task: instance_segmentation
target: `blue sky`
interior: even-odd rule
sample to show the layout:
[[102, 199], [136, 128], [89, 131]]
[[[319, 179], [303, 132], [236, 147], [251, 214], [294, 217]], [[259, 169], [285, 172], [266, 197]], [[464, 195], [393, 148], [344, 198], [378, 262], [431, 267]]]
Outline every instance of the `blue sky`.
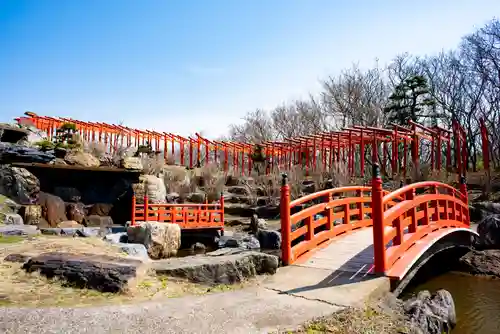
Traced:
[[457, 46], [461, 37], [500, 13], [500, 0], [422, 0], [416, 1], [370, 0], [142, 0], [58, 0], [0, 0], [0, 121], [8, 121], [28, 110], [44, 115], [65, 116], [84, 120], [117, 123], [121, 121], [128, 126], [166, 131], [184, 135], [200, 131], [210, 137], [225, 133], [229, 124], [239, 121], [247, 111], [259, 108], [271, 108], [281, 103], [306, 96], [310, 92], [318, 91], [320, 79], [336, 73], [355, 62], [365, 67], [372, 66], [376, 57], [384, 64], [395, 55], [406, 51], [417, 54], [427, 54]]

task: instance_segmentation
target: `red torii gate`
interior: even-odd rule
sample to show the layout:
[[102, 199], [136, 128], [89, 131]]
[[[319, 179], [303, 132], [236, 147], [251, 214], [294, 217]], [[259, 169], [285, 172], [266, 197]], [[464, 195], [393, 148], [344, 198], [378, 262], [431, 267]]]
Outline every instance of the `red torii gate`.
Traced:
[[[282, 141], [264, 141], [261, 145], [269, 162], [267, 172], [279, 165], [286, 169], [296, 164], [304, 164], [307, 172], [311, 169], [316, 169], [320, 163], [324, 169], [331, 168], [342, 161], [347, 162], [349, 176], [357, 176], [356, 152], [359, 152], [359, 175], [364, 178], [365, 162], [365, 148], [372, 145], [372, 156], [379, 157], [380, 143], [382, 146], [382, 164], [384, 173], [388, 165], [389, 151], [392, 151], [391, 172], [393, 176], [401, 171], [398, 163], [400, 155], [400, 145], [403, 144], [403, 173], [405, 177], [408, 164], [408, 150], [410, 144], [413, 166], [418, 166], [420, 161], [419, 152], [420, 140], [425, 139], [430, 141], [431, 169], [441, 169], [443, 143], [446, 143], [446, 167], [448, 171], [452, 166], [451, 142], [454, 141], [455, 164], [459, 173], [465, 174], [467, 167], [466, 133], [455, 119], [452, 125], [453, 132], [438, 126], [426, 127], [414, 122], [409, 122], [409, 128], [391, 123], [392, 129], [388, 129], [356, 125], [336, 131], [286, 138]], [[64, 123], [73, 123], [84, 140], [102, 142], [110, 152], [114, 152], [126, 139], [127, 145], [145, 145], [146, 141], [158, 151], [163, 147], [165, 160], [169, 159], [169, 147], [171, 163], [185, 165], [185, 147], [189, 144], [189, 167], [194, 168], [195, 150], [196, 145], [196, 162], [200, 162], [203, 147], [206, 157], [204, 164], [211, 163], [211, 153], [214, 157], [213, 162], [218, 162], [220, 150], [224, 152], [223, 163], [225, 172], [229, 170], [229, 165], [231, 161], [234, 172], [250, 173], [252, 169], [251, 157], [254, 144], [246, 143], [208, 140], [196, 132], [194, 137], [186, 138], [172, 133], [135, 129], [124, 126], [99, 122], [88, 122], [71, 119], [36, 115], [35, 113], [27, 112], [25, 117], [17, 118], [18, 123], [28, 119], [39, 129], [46, 132], [49, 139], [53, 139], [56, 130]], [[485, 171], [489, 168], [489, 150], [487, 128], [481, 120], [481, 133], [483, 144], [483, 155]], [[176, 148], [179, 147], [179, 161], [177, 161]], [[228, 158], [231, 152], [232, 159]]]

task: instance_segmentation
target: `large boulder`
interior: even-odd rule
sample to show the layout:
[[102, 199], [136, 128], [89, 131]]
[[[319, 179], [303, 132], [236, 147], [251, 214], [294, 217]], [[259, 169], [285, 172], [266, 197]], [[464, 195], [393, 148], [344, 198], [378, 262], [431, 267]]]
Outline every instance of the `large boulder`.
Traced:
[[60, 198], [54, 195], [47, 193], [41, 192], [39, 196], [39, 204], [42, 209], [42, 218], [44, 218], [50, 227], [56, 227], [60, 222], [67, 221], [66, 211], [66, 207], [64, 201]]
[[35, 148], [28, 147], [24, 145], [18, 144], [6, 143], [0, 142], [0, 162], [5, 163], [19, 162], [32, 163], [49, 163], [55, 159], [55, 156], [49, 153], [43, 152]]
[[82, 224], [88, 227], [96, 227], [105, 228], [110, 227], [113, 225], [113, 221], [111, 217], [109, 216], [88, 215], [90, 216], [85, 217]]
[[43, 275], [49, 278], [59, 278], [78, 288], [85, 288], [94, 289], [103, 292], [109, 292], [116, 293], [124, 291], [129, 281], [136, 277], [138, 269], [142, 262], [137, 260], [101, 255], [79, 254], [56, 252], [42, 254], [31, 258], [21, 267], [29, 273], [38, 271]]
[[500, 279], [500, 250], [486, 250], [480, 251], [476, 250], [472, 250], [466, 254], [460, 259], [459, 264], [459, 269], [464, 272], [475, 275], [479, 275], [499, 277]]
[[82, 224], [85, 218], [85, 208], [83, 203], [68, 203], [66, 207], [67, 218], [74, 221], [79, 222], [77, 223]]
[[137, 202], [138, 204], [143, 204], [143, 199], [146, 194], [148, 197], [148, 202], [154, 204], [159, 204], [166, 203], [166, 199], [167, 193], [166, 188], [164, 182], [162, 178], [151, 175], [141, 175], [139, 179], [141, 183], [139, 183], [134, 186], [134, 190]]
[[64, 158], [65, 162], [69, 164], [69, 165], [73, 165], [91, 168], [99, 167], [100, 163], [99, 159], [95, 157], [91, 154], [86, 152], [75, 150], [76, 151], [72, 151], [68, 152]]
[[194, 203], [201, 204], [205, 203], [207, 196], [204, 192], [200, 191], [195, 191], [197, 192], [190, 193], [187, 195], [186, 200], [189, 202]]
[[260, 244], [258, 239], [251, 235], [244, 233], [233, 233], [235, 234], [222, 236], [219, 238], [218, 247], [221, 248], [227, 247], [230, 248], [236, 248], [248, 250], [260, 249]]
[[0, 223], [2, 223], [6, 225], [24, 225], [24, 222], [22, 218], [19, 214], [15, 213], [8, 213], [0, 212]]
[[17, 203], [22, 204], [32, 204], [37, 201], [40, 190], [40, 183], [37, 177], [24, 168], [13, 167], [9, 165], [0, 165], [0, 193], [6, 196]]
[[422, 334], [435, 334], [450, 333], [455, 326], [457, 321], [455, 308], [453, 299], [450, 293], [445, 290], [439, 290], [433, 295], [428, 291], [422, 291], [418, 293], [418, 295], [404, 302], [403, 308], [405, 314], [409, 319], [412, 325], [419, 329]]
[[231, 215], [233, 216], [248, 217], [252, 217], [254, 213], [255, 215], [255, 210], [252, 206], [248, 204], [238, 203], [224, 203], [224, 210], [225, 214]]
[[19, 236], [29, 236], [41, 234], [40, 233], [36, 226], [26, 225], [0, 225], [0, 235], [6, 236], [10, 236], [14, 235]]
[[120, 162], [120, 167], [125, 169], [132, 170], [141, 170], [143, 169], [143, 165], [140, 157], [124, 157]]
[[479, 202], [471, 204], [470, 209], [470, 216], [472, 221], [480, 221], [485, 218], [492, 215], [500, 215], [500, 203], [486, 202]]
[[271, 255], [258, 252], [248, 251], [244, 251], [236, 254], [220, 255], [208, 253], [203, 256], [191, 256], [158, 261], [154, 262], [152, 265], [157, 275], [163, 275], [186, 279], [193, 282], [210, 285], [225, 284], [232, 284], [241, 282], [245, 279], [253, 277], [260, 274], [275, 274], [279, 264], [278, 257]]
[[490, 215], [485, 218], [478, 224], [477, 229], [478, 236], [475, 241], [475, 247], [483, 249], [496, 249], [500, 248], [500, 215]]
[[255, 214], [253, 214], [251, 219], [250, 222], [250, 229], [252, 233], [256, 234], [258, 230], [267, 228], [267, 224], [265, 220], [260, 218]]
[[90, 207], [88, 211], [88, 215], [106, 216], [110, 215], [111, 211], [113, 208], [113, 204], [105, 203], [96, 203]]
[[37, 204], [32, 204], [34, 205], [26, 205], [22, 206], [19, 212], [23, 219], [25, 223], [25, 224], [32, 225], [37, 225], [44, 221], [45, 221], [42, 215], [42, 208], [41, 206]]
[[247, 196], [251, 195], [251, 191], [249, 187], [243, 186], [231, 186], [233, 187], [228, 187], [227, 191], [232, 194], [238, 195], [242, 195]]
[[260, 229], [255, 234], [255, 236], [258, 240], [262, 249], [269, 249], [276, 250], [281, 249], [282, 237], [280, 232], [272, 230], [268, 230]]
[[127, 228], [128, 242], [142, 244], [146, 247], [149, 257], [153, 259], [161, 259], [170, 257], [176, 255], [181, 243], [181, 230], [178, 224], [163, 223], [155, 222], [138, 222], [138, 224]]
[[20, 210], [21, 206], [11, 199], [4, 195], [0, 194], [0, 212], [9, 212], [16, 213]]

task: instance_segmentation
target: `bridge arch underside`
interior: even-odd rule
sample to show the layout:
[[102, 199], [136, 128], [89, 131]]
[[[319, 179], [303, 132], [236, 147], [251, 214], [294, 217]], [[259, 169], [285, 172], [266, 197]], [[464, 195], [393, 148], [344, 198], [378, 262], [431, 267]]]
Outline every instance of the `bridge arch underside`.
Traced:
[[410, 263], [406, 271], [401, 278], [395, 278], [391, 279], [391, 289], [396, 296], [402, 293], [407, 287], [416, 285], [438, 275], [454, 269], [460, 257], [464, 255], [469, 251], [472, 244], [472, 239], [477, 233], [469, 229], [462, 228], [458, 229], [450, 229], [449, 232], [429, 245], [413, 263]]

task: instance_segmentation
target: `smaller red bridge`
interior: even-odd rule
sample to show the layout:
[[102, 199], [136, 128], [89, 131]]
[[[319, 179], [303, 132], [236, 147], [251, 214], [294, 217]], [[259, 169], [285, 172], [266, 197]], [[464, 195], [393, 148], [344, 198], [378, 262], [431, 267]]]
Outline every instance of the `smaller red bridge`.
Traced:
[[[395, 281], [401, 281], [424, 254], [432, 250], [432, 246], [457, 232], [461, 233], [474, 234], [470, 226], [467, 192], [465, 178], [461, 178], [460, 189], [438, 182], [423, 182], [411, 184], [392, 192], [383, 191], [379, 166], [374, 163], [372, 187], [359, 186], [330, 189], [318, 192], [290, 201], [290, 191], [285, 174], [281, 190], [281, 228], [283, 240], [282, 259], [285, 265], [300, 265], [307, 262], [322, 263], [324, 267], [338, 267], [333, 269], [346, 268], [346, 262], [354, 263], [348, 271], [360, 273], [384, 275]], [[470, 238], [457, 238], [452, 242], [464, 247]]]

